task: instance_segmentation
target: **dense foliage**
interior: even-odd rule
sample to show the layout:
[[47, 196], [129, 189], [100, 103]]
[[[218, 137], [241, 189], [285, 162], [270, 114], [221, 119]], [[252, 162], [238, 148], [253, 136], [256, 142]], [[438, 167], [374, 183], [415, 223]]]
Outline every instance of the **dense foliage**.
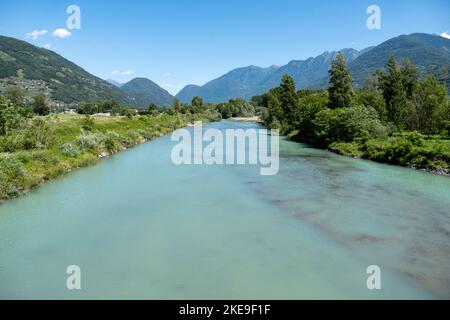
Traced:
[[306, 142], [344, 154], [372, 159], [377, 161], [423, 168], [450, 168], [450, 144], [448, 139], [450, 130], [450, 106], [446, 85], [431, 76], [421, 79], [419, 71], [411, 61], [405, 60], [399, 64], [393, 57], [389, 59], [387, 71], [377, 71], [369, 82], [366, 88], [354, 90], [350, 73], [343, 55], [338, 55], [332, 64], [330, 72], [330, 85], [328, 90], [305, 90], [296, 92], [294, 80], [288, 75], [284, 76], [281, 85], [264, 95], [252, 98], [266, 109], [262, 116], [265, 123], [269, 128], [279, 129], [283, 133], [299, 141]]

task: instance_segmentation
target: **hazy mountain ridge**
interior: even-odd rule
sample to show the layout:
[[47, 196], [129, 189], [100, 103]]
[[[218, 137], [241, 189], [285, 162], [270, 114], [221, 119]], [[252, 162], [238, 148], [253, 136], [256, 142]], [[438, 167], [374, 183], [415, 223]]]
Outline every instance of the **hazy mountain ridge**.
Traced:
[[261, 82], [263, 81], [275, 71], [280, 68], [276, 66], [265, 68], [254, 66], [235, 69], [224, 75], [216, 79], [209, 82], [203, 86], [189, 85], [186, 87], [176, 95], [182, 102], [190, 102], [194, 96], [200, 96], [207, 101], [215, 103], [225, 101], [230, 99], [230, 97], [239, 97], [250, 98], [256, 92], [259, 94], [264, 92], [264, 86], [261, 86]]
[[119, 88], [123, 86], [124, 84], [112, 79], [106, 79], [105, 81]]
[[[283, 75], [289, 73], [296, 81], [298, 89], [313, 88], [326, 88], [328, 84], [328, 71], [334, 58], [339, 51], [326, 52], [316, 57], [305, 60], [294, 60], [282, 67], [275, 67], [268, 72], [266, 77], [249, 77], [249, 68], [257, 68], [253, 66], [236, 69], [217, 79], [213, 80], [202, 86], [188, 85], [176, 95], [184, 102], [189, 102], [193, 96], [198, 95], [210, 102], [218, 103], [234, 98], [250, 99], [252, 96], [260, 94], [278, 86]], [[360, 51], [350, 48], [341, 50], [346, 57], [356, 86], [364, 86], [368, 78], [375, 70], [384, 68], [390, 56], [395, 56], [399, 61], [408, 58], [419, 67], [422, 76], [433, 74], [437, 76], [439, 80], [446, 81], [450, 90], [450, 82], [448, 75], [450, 68], [450, 40], [436, 35], [416, 33], [409, 35], [404, 35], [390, 39], [377, 46], [369, 47]], [[258, 68], [264, 71], [268, 68]], [[236, 77], [241, 81], [235, 81]]]
[[152, 81], [146, 78], [136, 78], [122, 85], [120, 88], [123, 92], [127, 93], [129, 97], [133, 100], [134, 104], [140, 107], [147, 107], [150, 103], [154, 103], [162, 107], [169, 107], [172, 105], [174, 97], [168, 92]]

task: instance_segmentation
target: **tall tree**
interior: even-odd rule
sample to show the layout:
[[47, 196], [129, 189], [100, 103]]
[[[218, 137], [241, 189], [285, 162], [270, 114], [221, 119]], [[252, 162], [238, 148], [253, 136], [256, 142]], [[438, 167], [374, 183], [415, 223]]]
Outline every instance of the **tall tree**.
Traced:
[[266, 123], [270, 129], [281, 129], [281, 124], [284, 120], [284, 116], [283, 109], [281, 103], [276, 94], [275, 94], [272, 89], [267, 95], [267, 104], [268, 116], [266, 120]]
[[388, 119], [400, 128], [404, 129], [406, 124], [406, 119], [411, 106], [409, 99], [408, 101], [407, 90], [405, 84], [405, 78], [395, 58], [391, 56], [388, 63], [388, 71], [379, 73], [379, 82], [386, 104]]
[[347, 107], [351, 106], [352, 99], [354, 94], [353, 89], [353, 82], [344, 54], [341, 52], [339, 52], [334, 60], [333, 60], [331, 68], [329, 72], [330, 79], [329, 96], [329, 107], [332, 109]]
[[400, 70], [403, 83], [403, 85], [406, 91], [407, 97], [412, 97], [418, 84], [419, 80], [419, 71], [417, 67], [408, 59], [405, 59], [402, 63], [401, 68]]
[[[278, 96], [284, 115], [284, 117], [290, 127], [295, 127], [298, 119], [298, 97], [296, 89], [296, 85], [294, 80], [291, 76], [287, 74], [283, 76], [281, 84], [278, 91]], [[277, 119], [281, 121], [285, 119]]]
[[178, 113], [180, 112], [181, 108], [181, 103], [180, 101], [176, 96], [173, 101], [173, 105], [172, 106], [175, 112]]
[[196, 96], [192, 99], [192, 105], [194, 108], [196, 112], [198, 112], [202, 110], [204, 105], [202, 97]]

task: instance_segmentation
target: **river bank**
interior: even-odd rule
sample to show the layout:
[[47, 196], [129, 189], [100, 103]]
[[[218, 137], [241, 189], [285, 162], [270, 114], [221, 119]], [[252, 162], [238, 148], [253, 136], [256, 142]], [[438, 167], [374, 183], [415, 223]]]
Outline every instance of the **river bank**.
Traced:
[[[160, 137], [177, 129], [186, 126], [189, 122], [198, 121], [208, 122], [214, 120], [208, 115], [199, 114], [195, 115], [171, 115], [161, 114], [149, 116], [123, 117], [92, 117], [88, 118], [78, 115], [55, 115], [44, 117], [37, 117], [30, 121], [36, 121], [43, 128], [39, 128], [40, 139], [46, 142], [39, 148], [28, 149], [23, 148], [14, 152], [6, 152], [0, 153], [0, 202], [20, 196], [38, 187], [47, 181], [65, 176], [78, 169], [96, 164], [101, 160], [145, 142]], [[14, 139], [27, 139], [26, 135], [22, 137], [17, 135]]]
[[438, 175], [446, 176], [450, 176], [450, 140], [437, 138], [428, 138], [416, 132], [405, 132], [383, 139], [371, 139], [365, 140], [361, 139], [350, 142], [333, 142], [326, 144], [313, 144], [306, 140], [296, 131], [286, 136], [296, 142], [309, 144], [314, 147], [320, 149], [324, 149], [340, 155], [357, 159], [363, 159], [381, 163], [404, 167]]
[[328, 150], [346, 156], [378, 162], [392, 165], [396, 165], [437, 175], [450, 176], [450, 140], [435, 139], [427, 140], [422, 136], [415, 134], [404, 134], [383, 139], [373, 139], [365, 141], [357, 141], [350, 143], [333, 143], [328, 146]]

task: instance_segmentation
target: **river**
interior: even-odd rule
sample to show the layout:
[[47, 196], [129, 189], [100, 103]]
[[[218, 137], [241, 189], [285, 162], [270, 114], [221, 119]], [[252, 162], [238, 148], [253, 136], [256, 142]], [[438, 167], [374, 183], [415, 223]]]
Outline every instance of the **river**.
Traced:
[[[50, 182], [23, 197], [6, 202], [0, 206], [0, 298], [5, 299], [255, 299], [429, 299], [450, 298], [450, 179], [404, 168], [344, 157], [283, 139], [280, 144], [280, 172], [274, 176], [261, 176], [256, 166], [175, 166], [170, 159], [171, 150], [175, 143], [166, 136], [114, 156], [93, 167], [80, 170], [67, 177]], [[66, 267], [77, 264], [81, 269], [82, 290], [67, 290], [66, 285]], [[381, 290], [368, 290], [366, 268], [374, 264], [381, 268]], [[206, 125], [213, 128], [254, 128], [258, 125], [224, 121]]]

